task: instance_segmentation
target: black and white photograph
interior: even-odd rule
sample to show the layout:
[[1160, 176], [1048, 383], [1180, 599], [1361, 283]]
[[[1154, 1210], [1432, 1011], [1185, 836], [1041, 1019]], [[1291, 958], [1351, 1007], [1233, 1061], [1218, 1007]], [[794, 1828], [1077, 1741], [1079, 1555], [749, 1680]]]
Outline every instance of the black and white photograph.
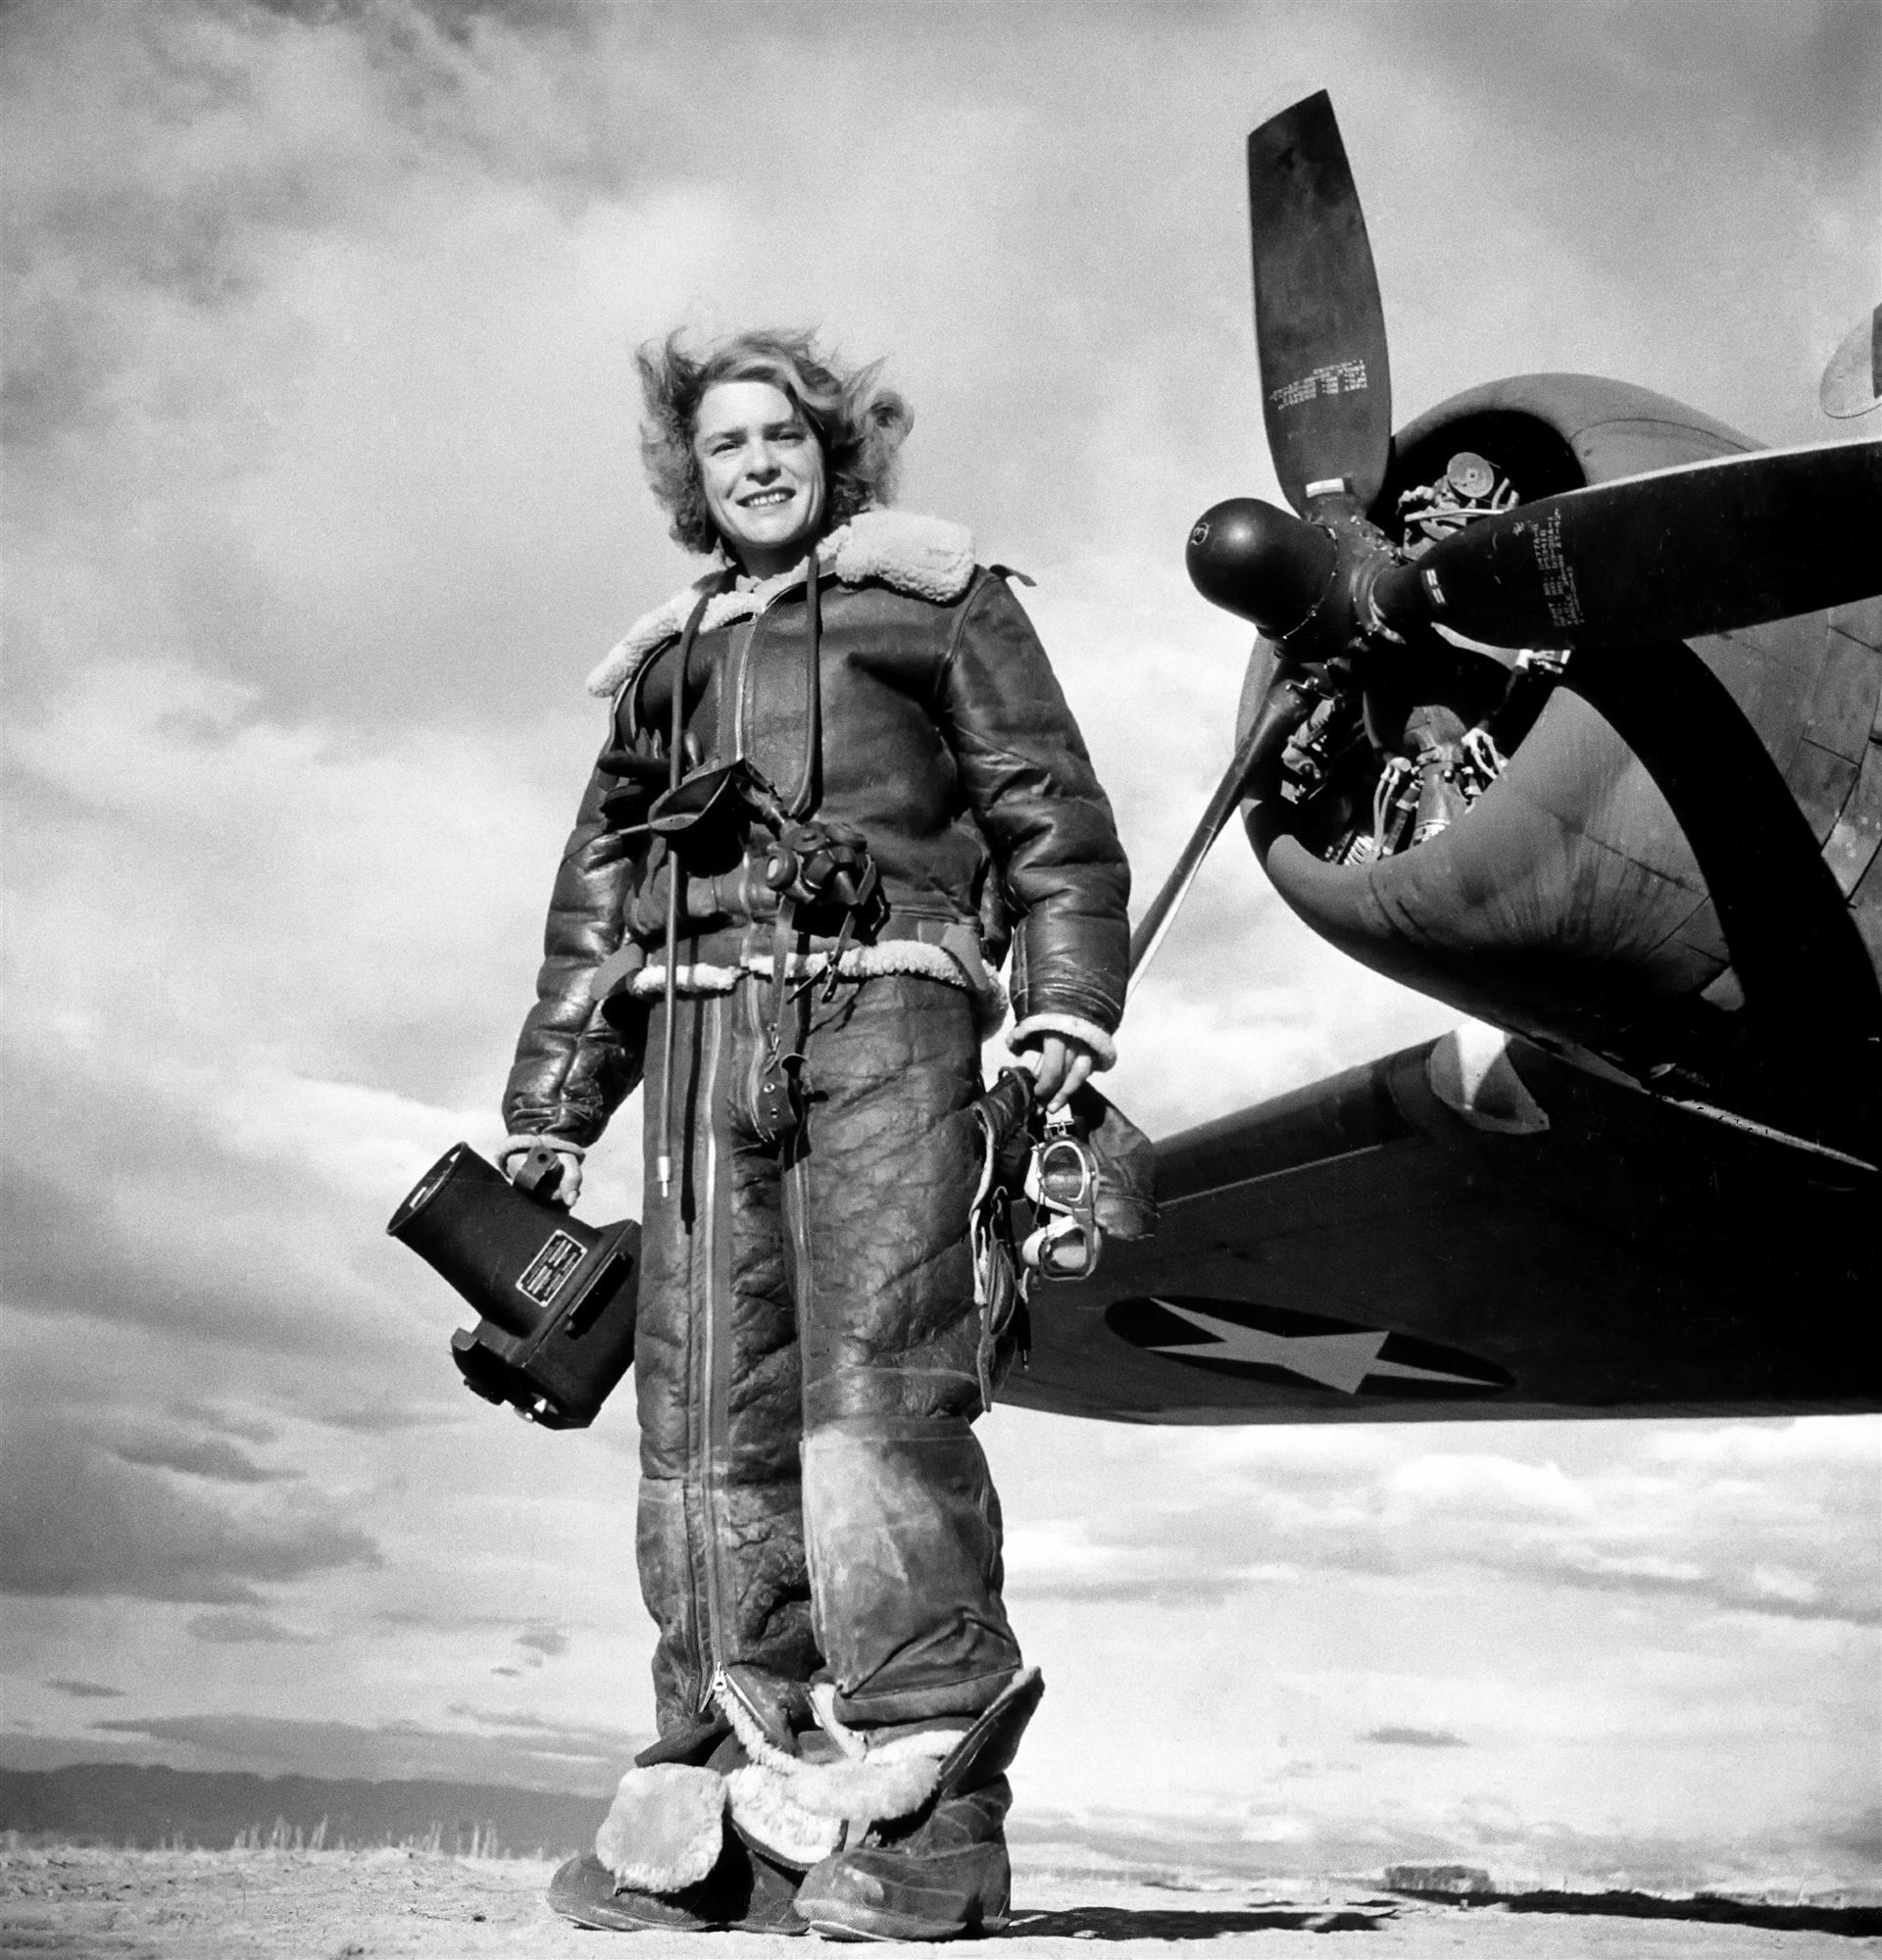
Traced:
[[0, 1951], [209, 1960], [697, 1951], [687, 1940], [1111, 1942], [1525, 1956], [1851, 1953], [1882, 1933], [1882, 0], [8, 0], [0, 6], [5, 1257], [0, 1269]]

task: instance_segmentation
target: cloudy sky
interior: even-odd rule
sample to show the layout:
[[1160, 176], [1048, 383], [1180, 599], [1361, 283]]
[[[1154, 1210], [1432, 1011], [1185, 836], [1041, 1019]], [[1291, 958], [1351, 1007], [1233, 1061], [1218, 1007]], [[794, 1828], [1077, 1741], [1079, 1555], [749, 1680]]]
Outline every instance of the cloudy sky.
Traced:
[[[630, 347], [672, 323], [815, 322], [857, 358], [885, 354], [916, 413], [903, 501], [970, 523], [985, 557], [1017, 564], [1149, 890], [1226, 760], [1246, 635], [1187, 589], [1180, 548], [1193, 514], [1224, 494], [1271, 494], [1252, 365], [1240, 148], [1254, 122], [1317, 86], [1333, 90], [1379, 259], [1401, 421], [1463, 385], [1539, 368], [1612, 373], [1672, 394], [1774, 443], [1817, 439], [1820, 367], [1876, 297], [1882, 7], [1657, 0], [1655, 4], [654, 6], [30, 0], [7, 8], [7, 1161], [2, 1760], [465, 1776], [605, 1789], [650, 1723], [649, 1642], [631, 1573], [632, 1409], [622, 1397], [586, 1436], [544, 1437], [466, 1396], [446, 1357], [453, 1297], [380, 1229], [398, 1196], [455, 1139], [489, 1147], [555, 857], [598, 731], [579, 678], [626, 622], [689, 575], [637, 477]], [[1012, 1606], [1051, 1690], [1018, 1774], [1032, 1815], [1171, 1830], [1290, 1870], [1445, 1853], [1544, 1876], [1856, 1878], [1876, 1858], [1882, 1424], [1841, 1421], [1187, 1433], [1115, 1430], [998, 1411], [982, 1426], [1009, 1507]], [[1133, 1009], [1114, 1095], [1163, 1133], [1442, 1030], [1444, 1011], [1362, 974], [1304, 935], [1225, 845]], [[634, 1208], [639, 1152], [629, 1124], [596, 1155], [587, 1216]]]

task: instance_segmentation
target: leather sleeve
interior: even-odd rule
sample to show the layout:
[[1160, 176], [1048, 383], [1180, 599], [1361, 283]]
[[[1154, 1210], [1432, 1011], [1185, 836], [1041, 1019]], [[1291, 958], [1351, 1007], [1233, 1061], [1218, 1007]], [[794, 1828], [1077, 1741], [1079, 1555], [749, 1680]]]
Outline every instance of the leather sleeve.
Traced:
[[512, 1134], [552, 1134], [585, 1146], [598, 1138], [615, 1108], [639, 1084], [643, 1068], [647, 1014], [644, 1005], [613, 1010], [606, 1019], [588, 985], [595, 968], [620, 945], [625, 898], [636, 869], [629, 844], [602, 818], [601, 800], [614, 781], [597, 768], [585, 792], [553, 887], [535, 1004], [523, 1023], [503, 1102], [504, 1121]]
[[959, 763], [969, 807], [993, 853], [1016, 920], [1011, 989], [1016, 1019], [1090, 1022], [1109, 1035], [1121, 1017], [1128, 959], [1128, 869], [1108, 800], [1097, 780], [1079, 732], [1030, 620], [1000, 577], [982, 569], [966, 597], [940, 681], [937, 710]]

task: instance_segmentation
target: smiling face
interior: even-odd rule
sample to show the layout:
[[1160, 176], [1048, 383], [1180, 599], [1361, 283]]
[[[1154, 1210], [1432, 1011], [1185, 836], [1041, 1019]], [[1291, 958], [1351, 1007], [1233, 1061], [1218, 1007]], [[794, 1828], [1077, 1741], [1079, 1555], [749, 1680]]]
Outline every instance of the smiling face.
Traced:
[[790, 568], [802, 560], [820, 527], [826, 496], [824, 456], [816, 434], [785, 393], [768, 381], [738, 380], [715, 384], [702, 398], [692, 439], [710, 514], [724, 542], [748, 573], [763, 578]]

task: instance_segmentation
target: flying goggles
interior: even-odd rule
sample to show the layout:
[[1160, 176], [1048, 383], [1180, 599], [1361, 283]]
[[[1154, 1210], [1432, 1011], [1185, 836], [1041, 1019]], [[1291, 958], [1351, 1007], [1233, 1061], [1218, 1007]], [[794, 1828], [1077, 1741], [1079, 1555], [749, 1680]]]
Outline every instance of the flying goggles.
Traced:
[[1027, 1269], [1049, 1280], [1088, 1280], [1097, 1269], [1105, 1236], [1097, 1218], [1099, 1177], [1097, 1159], [1089, 1145], [1073, 1132], [1068, 1110], [1047, 1115], [1044, 1135], [1033, 1148], [1024, 1175], [1023, 1194], [1034, 1208], [1035, 1226], [1020, 1245], [1020, 1258]]

